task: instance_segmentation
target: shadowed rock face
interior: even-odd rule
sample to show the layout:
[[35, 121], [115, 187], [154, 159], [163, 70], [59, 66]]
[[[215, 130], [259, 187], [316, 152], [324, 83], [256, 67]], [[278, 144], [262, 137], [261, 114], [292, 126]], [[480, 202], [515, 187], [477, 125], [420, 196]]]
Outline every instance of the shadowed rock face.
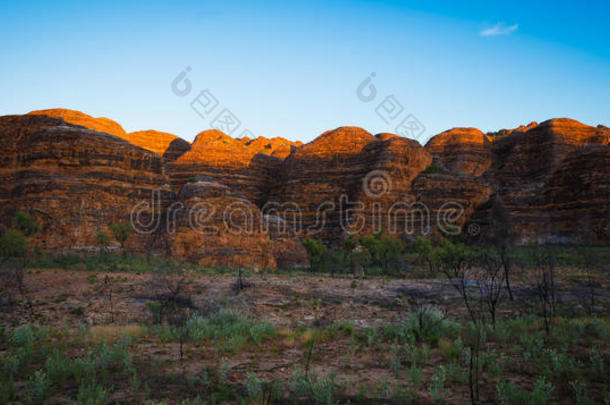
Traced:
[[[501, 198], [509, 214], [518, 241], [525, 242], [530, 239], [563, 243], [610, 244], [609, 208], [610, 202], [610, 130], [603, 126], [591, 127], [570, 119], [556, 119], [487, 134], [473, 128], [453, 128], [434, 137], [423, 147], [415, 141], [388, 133], [373, 135], [357, 127], [341, 127], [324, 133], [305, 146], [282, 138], [234, 139], [217, 130], [202, 131], [191, 144], [173, 135], [150, 130], [127, 134], [117, 122], [73, 111], [57, 109], [33, 112], [27, 115], [0, 117], [0, 226], [8, 227], [15, 212], [22, 208], [36, 217], [43, 227], [33, 243], [52, 250], [94, 247], [94, 234], [114, 222], [129, 220], [133, 207], [146, 206], [142, 218], [150, 220], [152, 231], [133, 235], [127, 243], [130, 249], [218, 266], [298, 267], [308, 263], [299, 238], [318, 237], [332, 245], [340, 243], [349, 231], [367, 234], [380, 230], [408, 238], [447, 224], [486, 227], [492, 198]], [[226, 207], [241, 207], [236, 212], [248, 212], [247, 219], [226, 215]], [[197, 218], [216, 232], [197, 232]], [[205, 207], [192, 216], [192, 207]]]
[[[570, 119], [552, 119], [537, 125], [533, 124], [505, 135], [496, 136], [491, 146], [494, 158], [493, 165], [484, 177], [498, 192], [513, 218], [513, 226], [519, 241], [523, 243], [530, 239], [561, 243], [582, 243], [589, 240], [593, 243], [606, 243], [610, 234], [607, 211], [610, 199], [608, 195], [607, 164], [609, 149], [610, 130], [603, 127], [592, 127]], [[589, 198], [578, 197], [587, 194]], [[591, 225], [582, 226], [583, 222]], [[596, 230], [591, 229], [595, 224]]]
[[[0, 151], [2, 163], [0, 173], [0, 213], [3, 225], [8, 226], [15, 211], [21, 209], [28, 211], [34, 215], [43, 226], [44, 231], [36, 237], [36, 243], [44, 248], [61, 249], [73, 247], [94, 247], [95, 233], [113, 222], [128, 220], [130, 210], [135, 201], [149, 198], [153, 190], [159, 190], [162, 205], [167, 204], [171, 198], [171, 192], [160, 155], [132, 145], [118, 137], [65, 123], [62, 119], [39, 115], [21, 116], [6, 116], [0, 118]], [[147, 236], [135, 235], [129, 242], [131, 247], [142, 246], [147, 243]]]
[[[156, 153], [134, 145], [116, 136], [67, 123], [63, 119], [42, 115], [0, 116], [0, 227], [9, 227], [16, 210], [24, 210], [33, 215], [42, 226], [42, 231], [35, 235], [32, 243], [53, 252], [89, 249], [95, 249], [95, 234], [113, 223], [130, 221], [132, 213], [137, 213], [140, 221], [136, 232], [128, 239], [127, 248], [144, 253], [167, 255], [203, 264], [223, 266], [276, 267], [278, 262], [286, 263], [287, 252], [292, 251], [295, 266], [307, 264], [304, 250], [294, 235], [273, 236], [267, 228], [254, 223], [263, 216], [258, 207], [235, 192], [228, 186], [214, 181], [199, 181], [172, 189], [167, 169], [167, 160]], [[197, 203], [203, 203], [214, 212], [210, 226], [218, 226], [219, 232], [214, 235], [201, 234], [191, 224], [193, 217], [188, 210]], [[233, 226], [240, 226], [240, 217], [225, 219], [223, 209], [232, 202], [248, 208], [253, 215], [249, 220], [253, 227], [247, 234], [232, 232], [230, 227], [222, 226], [227, 221]], [[204, 211], [195, 211], [199, 215], [205, 215]]]

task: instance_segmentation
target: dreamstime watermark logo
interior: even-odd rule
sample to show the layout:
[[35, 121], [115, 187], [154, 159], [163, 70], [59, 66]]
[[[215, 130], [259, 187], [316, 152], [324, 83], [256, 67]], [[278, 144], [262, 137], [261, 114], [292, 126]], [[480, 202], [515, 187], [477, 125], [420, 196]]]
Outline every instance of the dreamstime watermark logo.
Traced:
[[[310, 204], [303, 205], [293, 201], [287, 202], [268, 202], [260, 208], [246, 199], [236, 198], [226, 205], [202, 201], [187, 206], [181, 202], [163, 202], [162, 190], [153, 190], [150, 201], [140, 201], [132, 207], [130, 218], [135, 232], [143, 234], [158, 232], [174, 233], [179, 229], [187, 228], [200, 235], [217, 235], [221, 234], [248, 235], [259, 232], [304, 237], [312, 237], [337, 226], [346, 234], [356, 234], [374, 232], [384, 230], [393, 234], [418, 235], [427, 236], [430, 232], [433, 224], [443, 233], [453, 235], [461, 232], [465, 212], [464, 205], [454, 201], [447, 201], [434, 211], [421, 201], [412, 202], [399, 200], [394, 201], [390, 198], [393, 186], [392, 178], [388, 172], [381, 170], [372, 170], [362, 178], [361, 191], [366, 198], [354, 200], [344, 193], [335, 198], [327, 199], [314, 206]], [[477, 224], [470, 224], [466, 229], [470, 235], [477, 235], [480, 231]], [[207, 187], [203, 182], [191, 183], [194, 187]]]
[[[387, 95], [374, 109], [375, 113], [387, 124], [392, 126], [394, 132], [399, 135], [413, 139], [419, 139], [424, 133], [426, 129], [422, 123], [411, 113], [406, 113], [403, 104], [398, 101], [394, 95]], [[356, 95], [359, 100], [365, 103], [373, 102], [377, 97], [378, 92], [376, 86], [372, 83], [377, 74], [373, 72], [362, 81], [356, 88]]]
[[389, 193], [392, 187], [392, 180], [390, 175], [386, 171], [380, 170], [373, 170], [366, 175], [363, 180], [363, 190], [366, 196], [370, 198], [379, 198], [388, 193]]
[[[227, 107], [220, 107], [220, 102], [210, 89], [203, 89], [190, 101], [189, 105], [194, 112], [203, 119], [208, 121], [210, 127], [221, 131], [229, 135], [235, 134], [242, 125], [242, 121]], [[189, 65], [172, 80], [171, 89], [172, 93], [179, 97], [185, 97], [192, 93], [193, 85], [188, 76], [192, 69]], [[239, 134], [238, 138], [255, 138], [254, 133], [245, 127]]]

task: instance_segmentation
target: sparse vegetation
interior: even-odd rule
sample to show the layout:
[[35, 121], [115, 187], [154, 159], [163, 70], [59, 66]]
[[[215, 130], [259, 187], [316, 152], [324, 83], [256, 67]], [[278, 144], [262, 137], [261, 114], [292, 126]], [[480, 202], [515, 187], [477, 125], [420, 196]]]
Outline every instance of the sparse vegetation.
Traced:
[[124, 253], [125, 249], [125, 244], [129, 237], [133, 229], [131, 223], [127, 222], [118, 222], [110, 225], [110, 229], [114, 237], [120, 244], [121, 249]]
[[425, 174], [434, 174], [442, 172], [440, 166], [436, 163], [430, 163], [432, 164], [428, 165], [424, 171]]
[[[535, 278], [528, 277], [549, 270], [548, 254], [538, 245], [512, 249], [511, 258], [519, 265], [511, 268], [514, 301], [509, 300], [500, 251], [491, 245], [470, 245], [458, 238], [402, 242], [396, 260], [408, 263], [408, 270], [373, 265], [373, 252], [383, 262], [383, 235], [378, 233], [363, 243], [355, 237], [336, 253], [336, 268], [349, 275], [350, 271], [343, 256], [365, 258], [366, 276], [361, 278], [329, 277], [322, 272], [329, 263], [324, 257], [319, 271], [270, 274], [241, 271], [242, 283], [253, 285], [235, 292], [241, 274], [238, 269], [190, 268], [175, 262], [162, 263], [110, 252], [92, 256], [58, 257], [28, 257], [28, 264], [56, 268], [42, 271], [42, 277], [65, 280], [54, 295], [40, 296], [36, 285], [28, 286], [33, 311], [22, 301], [18, 301], [13, 312], [0, 314], [0, 403], [6, 403], [182, 403], [365, 403], [373, 401], [400, 403], [554, 403], [563, 400], [578, 404], [601, 403], [608, 400], [608, 382], [610, 322], [607, 316], [608, 295], [603, 289], [608, 281], [601, 265], [584, 272], [580, 251], [552, 250], [555, 290], [554, 314], [548, 332]], [[576, 312], [574, 305], [589, 303], [592, 284], [595, 303]], [[25, 277], [34, 281], [41, 270], [29, 266]], [[428, 280], [404, 278], [410, 271], [427, 275]], [[587, 250], [603, 257], [604, 250]], [[57, 269], [57, 264], [77, 271]], [[90, 292], [81, 298], [75, 291]], [[585, 296], [571, 298], [567, 293]]]

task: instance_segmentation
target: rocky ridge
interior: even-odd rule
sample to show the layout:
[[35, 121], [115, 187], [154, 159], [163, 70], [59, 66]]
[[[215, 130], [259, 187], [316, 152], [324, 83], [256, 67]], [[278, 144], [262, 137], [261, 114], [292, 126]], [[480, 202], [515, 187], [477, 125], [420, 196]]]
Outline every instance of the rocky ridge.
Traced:
[[203, 264], [223, 266], [286, 267], [307, 265], [300, 238], [317, 237], [332, 245], [340, 243], [351, 231], [367, 235], [380, 229], [409, 239], [421, 233], [431, 235], [450, 223], [477, 237], [486, 226], [492, 199], [500, 198], [507, 208], [518, 241], [538, 240], [544, 242], [610, 244], [610, 145], [610, 129], [603, 126], [592, 127], [570, 119], [556, 119], [486, 134], [474, 128], [454, 128], [432, 137], [426, 145], [389, 133], [374, 135], [357, 127], [342, 127], [328, 131], [305, 145], [280, 138], [235, 139], [215, 129], [199, 133], [192, 144], [174, 135], [151, 130], [126, 133], [118, 123], [67, 109], [37, 110], [26, 115], [0, 117], [1, 224], [7, 227], [16, 209], [27, 209], [44, 225], [36, 243], [50, 250], [93, 249], [95, 233], [116, 221], [129, 221], [136, 206], [139, 220], [153, 228], [137, 234], [128, 241], [131, 249], [180, 258]]

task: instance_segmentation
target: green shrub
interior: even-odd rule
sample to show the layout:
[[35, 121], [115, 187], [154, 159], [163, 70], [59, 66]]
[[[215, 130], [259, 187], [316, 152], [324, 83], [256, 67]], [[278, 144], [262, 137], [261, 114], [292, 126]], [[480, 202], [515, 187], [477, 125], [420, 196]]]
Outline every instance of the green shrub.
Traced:
[[445, 389], [445, 384], [447, 377], [447, 370], [445, 366], [441, 365], [436, 368], [434, 373], [431, 378], [431, 383], [428, 388], [428, 391], [432, 400], [436, 402], [442, 402], [446, 396]]
[[582, 382], [576, 380], [568, 383], [573, 394], [575, 403], [577, 405], [590, 405], [594, 403], [587, 395], [587, 389], [586, 385]]
[[73, 375], [73, 371], [71, 361], [57, 350], [55, 350], [47, 359], [45, 363], [45, 368], [51, 382], [61, 387], [65, 384], [68, 379]]
[[466, 367], [455, 361], [451, 361], [446, 367], [446, 375], [448, 381], [462, 384], [466, 384], [468, 381], [468, 372]]
[[321, 270], [321, 268], [323, 257], [327, 251], [326, 247], [321, 241], [313, 239], [303, 239], [302, 242], [303, 246], [307, 252], [310, 262], [312, 269], [317, 270]]
[[28, 380], [26, 387], [26, 392], [28, 403], [33, 404], [44, 404], [47, 397], [50, 384], [49, 378], [43, 371], [37, 370]]
[[25, 359], [24, 357], [20, 356], [16, 353], [10, 353], [5, 355], [2, 359], [2, 367], [3, 373], [7, 375], [11, 378], [17, 376], [20, 371], [23, 367]]
[[81, 405], [105, 405], [109, 403], [109, 394], [107, 390], [101, 385], [97, 385], [93, 382], [87, 382], [80, 385], [79, 388], [76, 400], [76, 404]]
[[40, 230], [40, 225], [36, 222], [34, 218], [22, 211], [17, 211], [16, 216], [15, 214], [14, 220], [16, 228], [23, 232], [27, 236], [34, 234]]
[[424, 171], [425, 174], [431, 174], [440, 173], [441, 170], [439, 165], [435, 163], [431, 163], [433, 164], [428, 165]]
[[8, 335], [8, 340], [10, 344], [16, 347], [29, 347], [33, 345], [35, 338], [35, 334], [34, 327], [28, 324], [24, 324], [11, 331], [7, 331]]
[[481, 364], [484, 369], [493, 377], [499, 377], [502, 375], [503, 369], [508, 362], [508, 360], [504, 353], [497, 353], [493, 350], [481, 354]]
[[399, 345], [393, 344], [390, 349], [390, 368], [395, 376], [398, 377], [401, 369], [401, 357]]
[[443, 335], [452, 335], [459, 330], [459, 324], [451, 321], [447, 320], [445, 314], [435, 307], [429, 306], [420, 306], [411, 311], [407, 317], [401, 322], [402, 334], [404, 341], [412, 341], [418, 343], [426, 342], [436, 346]]
[[297, 368], [293, 373], [290, 380], [290, 389], [293, 394], [298, 397], [306, 396], [309, 400], [309, 403], [318, 404], [334, 404], [335, 388], [336, 390], [335, 377], [332, 373], [327, 376], [321, 376], [310, 371], [308, 375]]
[[528, 392], [521, 390], [521, 388], [512, 381], [503, 381], [497, 384], [497, 389], [498, 401], [503, 404], [520, 405], [526, 404], [529, 397]]
[[421, 385], [423, 378], [423, 372], [422, 368], [413, 363], [409, 369], [408, 374], [409, 378], [411, 381], [412, 390], [415, 392], [418, 391]]
[[283, 399], [283, 390], [282, 385], [278, 378], [272, 381], [268, 381], [258, 378], [255, 373], [247, 373], [246, 388], [248, 396], [248, 400], [254, 403], [265, 403], [270, 404]]
[[610, 338], [610, 328], [608, 322], [602, 319], [594, 317], [589, 317], [584, 322], [584, 327], [583, 334], [594, 338], [606, 341]]
[[274, 327], [269, 323], [256, 321], [237, 311], [226, 309], [222, 309], [215, 313], [204, 317], [199, 315], [191, 318], [187, 321], [187, 328], [190, 340], [199, 341], [206, 340], [225, 341], [229, 342], [228, 349], [239, 350], [247, 343], [259, 343], [263, 340], [271, 336], [275, 333]]
[[532, 392], [524, 390], [511, 381], [511, 382], [503, 381], [497, 385], [497, 390], [499, 402], [505, 404], [510, 404], [521, 405], [525, 404], [538, 405], [544, 405], [550, 402], [554, 391], [554, 386], [546, 381], [543, 377], [535, 382]]
[[120, 244], [122, 249], [124, 249], [124, 245], [133, 230], [132, 224], [128, 222], [124, 223], [112, 223], [109, 227], [114, 237]]
[[13, 229], [8, 229], [0, 238], [0, 256], [5, 257], [21, 257], [25, 256], [27, 249], [27, 240], [25, 234], [19, 230]]
[[397, 261], [405, 251], [406, 247], [401, 239], [387, 235], [381, 230], [373, 235], [360, 238], [359, 242], [368, 252], [371, 260], [371, 264], [380, 268], [382, 272], [387, 271], [391, 268], [393, 263], [397, 262]]
[[539, 357], [542, 353], [544, 346], [544, 338], [543, 334], [539, 332], [540, 333], [528, 334], [525, 333], [520, 336], [520, 342], [523, 348], [523, 356], [526, 362], [537, 361]]

